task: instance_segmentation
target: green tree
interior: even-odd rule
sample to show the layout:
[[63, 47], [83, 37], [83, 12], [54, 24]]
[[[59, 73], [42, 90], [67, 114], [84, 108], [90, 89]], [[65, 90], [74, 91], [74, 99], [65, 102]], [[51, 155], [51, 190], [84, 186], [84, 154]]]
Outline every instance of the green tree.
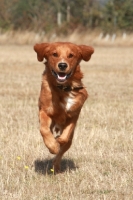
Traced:
[[[43, 31], [48, 32], [52, 30], [56, 31], [56, 32], [60, 33], [64, 32], [65, 34], [72, 31], [78, 27], [83, 27], [84, 29], [91, 28], [101, 28], [105, 32], [115, 32], [118, 30], [124, 30], [133, 31], [133, 0], [90, 0], [40, 0], [0, 0], [0, 28], [5, 29], [9, 29], [9, 28], [26, 30]], [[62, 17], [62, 24], [59, 28], [57, 25], [57, 13], [61, 11]], [[69, 21], [67, 19], [69, 13]]]
[[114, 32], [120, 29], [123, 30], [133, 30], [133, 0], [114, 0], [109, 0], [103, 9], [103, 19], [104, 19], [102, 23], [102, 27], [105, 32]]

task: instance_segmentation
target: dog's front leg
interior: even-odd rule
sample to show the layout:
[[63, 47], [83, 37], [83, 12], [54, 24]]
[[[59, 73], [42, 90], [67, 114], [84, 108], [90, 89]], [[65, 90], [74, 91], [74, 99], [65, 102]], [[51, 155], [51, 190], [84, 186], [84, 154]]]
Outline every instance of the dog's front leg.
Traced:
[[47, 115], [44, 111], [41, 110], [39, 113], [40, 125], [40, 131], [43, 138], [45, 144], [49, 150], [52, 154], [56, 154], [58, 153], [60, 148], [60, 143], [59, 145], [58, 141], [56, 141], [52, 133], [51, 132], [50, 128], [52, 121], [52, 119], [48, 116]]

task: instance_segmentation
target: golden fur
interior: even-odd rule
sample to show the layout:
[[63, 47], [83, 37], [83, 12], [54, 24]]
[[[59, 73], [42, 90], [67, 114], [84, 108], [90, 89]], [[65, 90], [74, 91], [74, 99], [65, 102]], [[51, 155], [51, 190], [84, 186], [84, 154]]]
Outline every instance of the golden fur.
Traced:
[[88, 95], [86, 90], [81, 80], [83, 77], [79, 64], [81, 60], [88, 61], [95, 50], [92, 47], [84, 45], [76, 45], [71, 43], [63, 42], [57, 42], [55, 43], [47, 43], [37, 44], [33, 47], [37, 54], [37, 57], [40, 62], [46, 59], [45, 66], [45, 70], [43, 74], [42, 83], [39, 101], [39, 108], [40, 130], [41, 134], [43, 138], [45, 144], [51, 153], [56, 154], [56, 156], [53, 162], [53, 166], [56, 173], [60, 171], [60, 162], [63, 155], [70, 147], [71, 145], [75, 127], [82, 107]]

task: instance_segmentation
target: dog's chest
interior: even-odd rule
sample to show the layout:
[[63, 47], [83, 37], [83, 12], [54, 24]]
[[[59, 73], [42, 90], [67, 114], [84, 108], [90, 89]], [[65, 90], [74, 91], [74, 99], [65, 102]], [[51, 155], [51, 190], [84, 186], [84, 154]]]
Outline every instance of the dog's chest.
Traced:
[[70, 94], [68, 95], [65, 97], [64, 96], [63, 102], [60, 103], [60, 104], [62, 107], [63, 108], [67, 110], [68, 112], [75, 103], [75, 99], [73, 95], [71, 94]]

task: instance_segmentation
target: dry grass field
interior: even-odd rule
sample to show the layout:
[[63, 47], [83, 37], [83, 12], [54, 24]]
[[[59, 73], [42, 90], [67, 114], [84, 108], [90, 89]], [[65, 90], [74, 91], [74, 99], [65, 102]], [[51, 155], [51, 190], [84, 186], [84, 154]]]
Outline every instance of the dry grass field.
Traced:
[[51, 169], [51, 161], [53, 157], [44, 145], [39, 131], [38, 114], [38, 99], [41, 82], [41, 76], [44, 67], [42, 63], [37, 62], [36, 55], [31, 46], [0, 45], [0, 50], [0, 200], [133, 200], [133, 48], [129, 47], [95, 47], [95, 52], [90, 62], [86, 63], [82, 61], [82, 69], [84, 72], [84, 82], [89, 93], [89, 97], [82, 110], [76, 129], [72, 147], [64, 156], [61, 165], [63, 173], [54, 175]]

